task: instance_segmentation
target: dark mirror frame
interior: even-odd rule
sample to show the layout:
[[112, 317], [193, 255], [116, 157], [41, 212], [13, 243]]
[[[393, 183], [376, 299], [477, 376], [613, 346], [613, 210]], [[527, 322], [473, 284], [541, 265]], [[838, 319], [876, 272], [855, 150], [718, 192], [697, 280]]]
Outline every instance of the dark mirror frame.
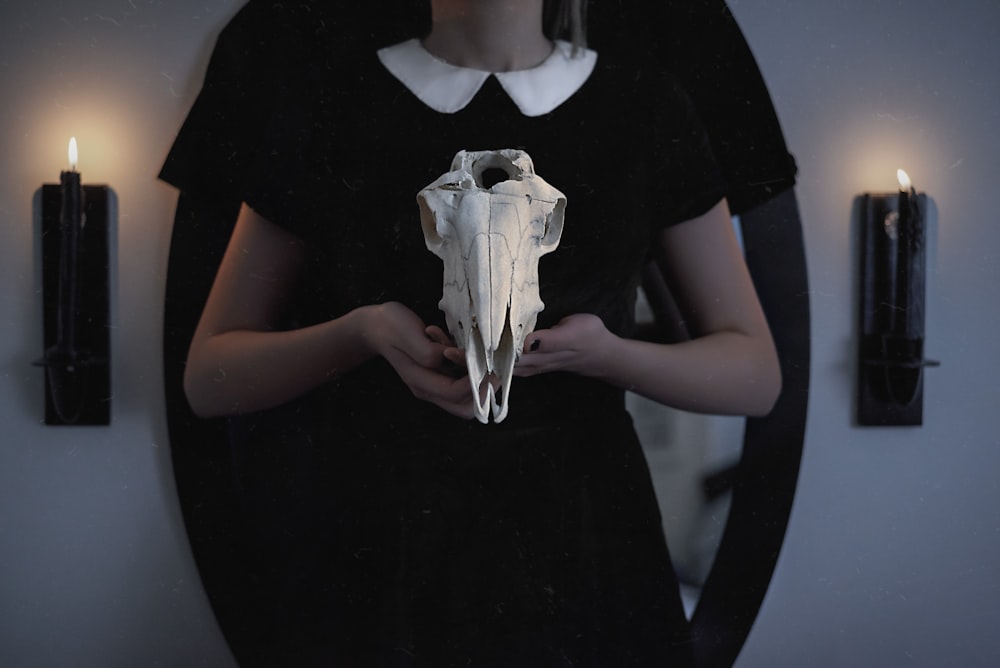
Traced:
[[[793, 502], [805, 430], [810, 372], [810, 320], [808, 281], [801, 223], [793, 188], [795, 166], [785, 147], [774, 110], [752, 55], [727, 6], [720, 0], [672, 0], [654, 5], [641, 5], [625, 0], [591, 3], [591, 42], [599, 52], [603, 36], [625, 29], [630, 11], [641, 11], [649, 21], [668, 14], [673, 20], [660, 25], [672, 27], [650, 56], [676, 63], [678, 75], [702, 115], [718, 159], [731, 183], [730, 206], [740, 217], [746, 259], [775, 340], [782, 365], [784, 390], [768, 417], [747, 419], [741, 460], [734, 474], [730, 512], [717, 555], [690, 623], [700, 668], [731, 667], [750, 631], [774, 571]], [[252, 663], [256, 610], [267, 604], [267, 583], [251, 568], [239, 504], [239, 493], [225, 419], [201, 420], [192, 414], [183, 393], [182, 375], [189, 342], [236, 219], [239, 201], [198, 201], [182, 194], [178, 201], [168, 263], [164, 317], [164, 373], [167, 416], [173, 466], [180, 504], [195, 561], [219, 624], [238, 661]], [[398, 22], [373, 38], [389, 44], [407, 19], [420, 20], [419, 2], [402, 2]], [[696, 24], [700, 32], [685, 29]]]

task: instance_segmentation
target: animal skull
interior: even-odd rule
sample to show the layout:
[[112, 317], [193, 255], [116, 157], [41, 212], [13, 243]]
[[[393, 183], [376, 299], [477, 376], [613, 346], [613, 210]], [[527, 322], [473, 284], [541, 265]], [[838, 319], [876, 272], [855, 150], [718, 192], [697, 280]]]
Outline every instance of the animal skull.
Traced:
[[[556, 249], [562, 233], [566, 197], [535, 174], [531, 158], [521, 150], [507, 149], [456, 153], [449, 171], [420, 191], [417, 198], [427, 248], [444, 261], [443, 297], [439, 303], [454, 341], [465, 350], [469, 376], [475, 398], [476, 418], [487, 424], [490, 412], [497, 423], [506, 417], [513, 369], [527, 336], [535, 327], [537, 314], [545, 307], [539, 296], [538, 267], [540, 257]], [[507, 178], [487, 187], [483, 179], [485, 172], [500, 169]]]

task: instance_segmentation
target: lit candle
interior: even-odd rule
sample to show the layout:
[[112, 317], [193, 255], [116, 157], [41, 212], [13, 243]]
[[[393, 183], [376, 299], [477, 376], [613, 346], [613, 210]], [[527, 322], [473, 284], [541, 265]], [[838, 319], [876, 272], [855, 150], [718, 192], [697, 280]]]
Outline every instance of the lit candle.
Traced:
[[899, 222], [900, 226], [904, 226], [908, 222], [909, 208], [909, 192], [912, 187], [911, 181], [907, 173], [902, 169], [897, 169], [897, 177], [900, 187], [898, 204]]
[[78, 152], [76, 138], [72, 137], [69, 143], [69, 155], [70, 171], [61, 171], [60, 249], [57, 321], [57, 354], [62, 357], [72, 366], [76, 352], [75, 339], [75, 322], [77, 306], [77, 271], [79, 247], [79, 237], [82, 224], [82, 191], [80, 174], [77, 170]]

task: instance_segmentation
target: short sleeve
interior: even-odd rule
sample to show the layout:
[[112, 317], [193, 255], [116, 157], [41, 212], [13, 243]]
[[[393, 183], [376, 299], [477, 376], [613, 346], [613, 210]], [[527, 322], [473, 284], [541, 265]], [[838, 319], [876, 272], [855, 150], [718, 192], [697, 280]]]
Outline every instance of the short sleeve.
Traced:
[[655, 3], [631, 3], [595, 2], [588, 8], [588, 39], [599, 53], [606, 45], [633, 51], [636, 62], [655, 63], [671, 71], [698, 111], [699, 122], [706, 130], [715, 158], [725, 179], [727, 200], [734, 215], [749, 210], [795, 185], [797, 169], [794, 158], [789, 152], [771, 99], [753, 54], [724, 0], [691, 1], [687, 0], [662, 0]]
[[652, 98], [646, 103], [654, 107], [650, 163], [651, 172], [649, 200], [654, 206], [654, 227], [659, 228], [674, 225], [704, 214], [726, 196], [726, 181], [716, 160], [708, 137], [691, 100], [668, 73], [660, 73], [656, 78], [658, 84], [652, 92]]
[[703, 27], [699, 30], [676, 30], [671, 39], [662, 43], [662, 59], [673, 64], [680, 84], [689, 95], [709, 136], [713, 151], [726, 179], [728, 201], [732, 212], [738, 214], [753, 208], [794, 186], [797, 170], [794, 158], [788, 151], [774, 106], [752, 53], [729, 10], [711, 12], [708, 3], [685, 3], [683, 12], [676, 7], [676, 0], [671, 0], [670, 4], [679, 17], [692, 12]]
[[321, 55], [308, 27], [304, 27], [299, 8], [285, 9], [270, 2], [250, 2], [230, 21], [217, 38], [204, 79], [203, 86], [178, 133], [158, 176], [195, 200], [213, 203], [246, 202], [269, 219], [277, 212], [285, 212], [284, 206], [291, 195], [282, 176], [299, 162], [301, 152], [310, 140], [309, 99]]
[[267, 45], [267, 34], [258, 29], [256, 5], [250, 4], [241, 10], [219, 35], [212, 53], [201, 90], [186, 118], [161, 169], [159, 177], [193, 198], [230, 201], [240, 198], [244, 175], [260, 141], [260, 135], [271, 110], [273, 97], [265, 92], [272, 86], [257, 79], [266, 66], [266, 50], [254, 48], [254, 44]]

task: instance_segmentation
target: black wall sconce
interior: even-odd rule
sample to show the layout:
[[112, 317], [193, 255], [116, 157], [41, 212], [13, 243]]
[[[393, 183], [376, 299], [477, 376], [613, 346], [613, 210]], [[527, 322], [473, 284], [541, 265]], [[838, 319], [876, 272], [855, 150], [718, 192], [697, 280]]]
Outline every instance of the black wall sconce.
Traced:
[[111, 268], [110, 235], [110, 189], [106, 186], [82, 185], [80, 173], [76, 171], [77, 148], [75, 138], [69, 144], [70, 170], [61, 172], [59, 185], [45, 184], [41, 190], [41, 221], [40, 240], [43, 307], [44, 357], [35, 364], [45, 369], [45, 425], [108, 425], [111, 421], [111, 369], [109, 277]]
[[860, 237], [860, 303], [857, 390], [857, 423], [866, 426], [892, 426], [921, 425], [923, 420], [923, 394], [924, 368], [938, 363], [924, 359], [925, 291], [926, 275], [926, 226], [927, 196], [916, 192], [905, 172], [899, 169], [900, 191], [893, 194], [864, 194], [859, 199]]

